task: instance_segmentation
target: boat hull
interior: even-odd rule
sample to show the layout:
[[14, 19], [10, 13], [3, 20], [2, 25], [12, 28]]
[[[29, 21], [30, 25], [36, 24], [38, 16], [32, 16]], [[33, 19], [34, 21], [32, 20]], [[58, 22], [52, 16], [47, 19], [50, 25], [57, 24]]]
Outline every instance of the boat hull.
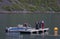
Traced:
[[[20, 32], [20, 34], [39, 34], [43, 33], [43, 31], [36, 31], [32, 32], [28, 31], [12, 31], [5, 30], [6, 33], [10, 33], [11, 32], [11, 33], [16, 32]], [[44, 33], [48, 31], [46, 29], [45, 31], [44, 29]], [[38, 32], [39, 33], [37, 33], [37, 32]]]

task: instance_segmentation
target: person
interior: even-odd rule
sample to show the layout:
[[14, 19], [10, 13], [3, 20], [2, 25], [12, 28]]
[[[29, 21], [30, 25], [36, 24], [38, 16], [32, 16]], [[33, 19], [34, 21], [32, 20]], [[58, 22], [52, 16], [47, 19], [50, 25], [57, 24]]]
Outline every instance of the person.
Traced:
[[39, 22], [39, 28], [41, 28], [41, 22]]
[[43, 19], [41, 25], [42, 29], [44, 29], [44, 22]]
[[37, 30], [38, 28], [39, 30], [39, 24], [38, 20], [35, 24]]
[[28, 28], [28, 23], [24, 23], [23, 26], [23, 28], [24, 26], [26, 31]]
[[23, 26], [26, 27], [29, 25], [26, 23], [24, 23]]

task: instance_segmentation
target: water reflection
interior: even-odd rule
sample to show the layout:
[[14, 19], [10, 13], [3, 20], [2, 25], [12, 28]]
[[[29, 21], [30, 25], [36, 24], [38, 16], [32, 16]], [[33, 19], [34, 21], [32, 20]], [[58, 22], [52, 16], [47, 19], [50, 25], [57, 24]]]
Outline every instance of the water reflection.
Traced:
[[42, 39], [42, 37], [38, 35], [32, 35], [24, 34], [24, 35], [19, 33], [19, 32], [14, 33], [16, 32], [12, 33], [6, 33], [6, 39]]
[[16, 32], [18, 33], [6, 33], [6, 39], [20, 39], [20, 33]]
[[23, 35], [18, 32], [13, 32], [15, 33], [6, 33], [6, 39], [55, 39], [60, 39], [60, 36], [54, 37], [56, 36], [44, 36], [45, 37], [43, 38], [44, 37], [40, 35], [29, 35], [27, 34]]

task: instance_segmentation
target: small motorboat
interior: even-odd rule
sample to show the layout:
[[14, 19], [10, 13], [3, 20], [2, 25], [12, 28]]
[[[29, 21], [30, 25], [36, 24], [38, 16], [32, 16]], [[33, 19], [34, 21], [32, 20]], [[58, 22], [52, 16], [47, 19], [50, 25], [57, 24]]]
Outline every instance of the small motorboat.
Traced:
[[20, 32], [22, 34], [40, 34], [44, 32], [44, 33], [48, 32], [49, 28], [43, 28], [44, 24], [43, 23], [42, 27], [39, 28], [36, 24], [36, 26], [38, 27], [34, 28], [24, 25], [20, 25], [19, 23], [18, 27], [10, 27], [6, 28], [6, 30], [4, 31], [9, 32]]

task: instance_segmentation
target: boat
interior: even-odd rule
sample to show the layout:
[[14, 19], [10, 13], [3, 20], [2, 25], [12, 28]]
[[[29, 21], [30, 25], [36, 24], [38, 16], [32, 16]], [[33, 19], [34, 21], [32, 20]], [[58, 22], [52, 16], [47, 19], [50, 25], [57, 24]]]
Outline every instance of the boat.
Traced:
[[[44, 33], [48, 32], [49, 28], [36, 28], [38, 27], [34, 28], [30, 27], [25, 25], [26, 26], [22, 25], [19, 24], [18, 27], [9, 27], [4, 30], [7, 32], [20, 32], [22, 34], [40, 34], [44, 32]], [[44, 26], [44, 25], [43, 24], [43, 26]]]

